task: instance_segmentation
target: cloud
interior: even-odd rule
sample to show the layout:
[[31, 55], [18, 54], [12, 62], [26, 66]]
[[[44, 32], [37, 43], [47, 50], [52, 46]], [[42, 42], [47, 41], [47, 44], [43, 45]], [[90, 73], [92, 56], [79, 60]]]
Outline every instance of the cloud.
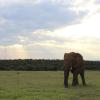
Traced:
[[[5, 45], [0, 46], [2, 47], [2, 49], [0, 48], [1, 52], [2, 51], [1, 55], [4, 55], [0, 57], [6, 57], [7, 59], [26, 58], [32, 58], [36, 59], [40, 58], [51, 59], [63, 59], [63, 54], [66, 52], [72, 52], [70, 51], [80, 52], [84, 57], [84, 59], [99, 59], [99, 53], [100, 47], [99, 49], [100, 40], [99, 38], [91, 37], [93, 38], [85, 37], [73, 37], [61, 36], [56, 34], [55, 31], [41, 30], [37, 30], [39, 31], [35, 31], [29, 34], [24, 34], [20, 36], [20, 35], [16, 38], [19, 40], [15, 42], [17, 43]], [[6, 49], [6, 53], [5, 55], [5, 51]], [[14, 41], [10, 42], [13, 43], [13, 42]], [[98, 52], [95, 52], [96, 51]]]
[[[27, 3], [27, 0], [0, 0], [1, 4], [4, 3], [5, 5], [10, 4], [9, 6], [5, 6], [0, 8], [1, 9], [0, 16], [4, 18], [2, 19], [5, 20], [9, 22], [8, 25], [6, 22], [6, 26], [8, 26], [4, 33], [8, 32], [12, 30], [14, 30], [11, 32], [17, 31], [26, 30], [41, 29], [54, 29], [63, 26], [72, 24], [79, 23], [81, 19], [85, 17], [89, 12], [91, 9], [88, 6], [93, 4], [93, 0], [90, 0], [87, 2], [83, 0], [81, 0], [81, 2], [78, 0], [71, 0], [73, 1], [67, 0], [68, 1], [62, 0], [39, 0], [33, 1], [35, 0], [29, 0]], [[8, 3], [5, 2], [7, 1]], [[87, 10], [89, 9], [89, 11]]]
[[[0, 43], [1, 45], [16, 44], [20, 43], [19, 40], [19, 36], [20, 38], [23, 34], [27, 36], [27, 34], [29, 34], [33, 31], [41, 30], [42, 29], [46, 29], [50, 31], [55, 30], [57, 28], [68, 25], [73, 24], [74, 24], [80, 21], [81, 18], [85, 16], [86, 13], [82, 12], [81, 12], [78, 14], [69, 7], [72, 7], [67, 5], [71, 5], [72, 1], [71, 3], [70, 0], [67, 0], [69, 1], [65, 3], [65, 0], [62, 1], [62, 2], [59, 0], [37, 0], [35, 1], [31, 0], [27, 2], [27, 0], [0, 0], [1, 3], [0, 4], [5, 6], [1, 6], [0, 9], [0, 36], [1, 40]], [[36, 36], [38, 40], [39, 38], [40, 40], [39, 36]], [[33, 37], [34, 41], [36, 38]], [[42, 36], [41, 39], [44, 39]], [[63, 5], [66, 4], [67, 6]]]
[[[100, 16], [100, 8], [98, 4], [97, 5], [98, 0], [97, 1], [93, 0], [87, 0], [89, 1], [83, 0], [0, 0], [0, 48], [1, 54], [0, 52], [1, 57], [6, 58], [36, 58], [63, 58], [63, 53], [66, 52], [74, 51], [82, 53], [85, 57], [85, 59], [99, 59], [98, 55], [100, 54], [99, 52], [100, 50], [99, 46], [100, 42], [100, 37], [99, 32], [100, 34], [99, 28], [100, 24], [99, 20]], [[5, 54], [5, 49], [7, 52], [7, 54]]]
[[9, 27], [5, 28], [5, 32], [3, 33], [6, 33], [10, 31], [10, 33], [16, 31], [14, 32], [18, 32], [22, 30], [26, 30], [30, 31], [28, 30], [39, 29], [53, 29], [66, 25], [72, 24], [78, 22], [81, 18], [85, 16], [87, 14], [84, 12], [80, 12], [78, 15], [75, 11], [71, 10], [69, 6], [65, 8], [64, 6], [59, 4], [59, 3], [47, 1], [48, 2], [43, 2], [35, 4], [20, 4], [14, 3], [14, 5], [12, 5], [5, 7], [0, 8], [2, 9], [0, 13], [0, 16], [4, 18], [3, 19], [9, 22], [9, 23], [5, 25]]
[[29, 1], [25, 0], [0, 0], [0, 5], [1, 7], [5, 7], [17, 4], [36, 4], [41, 2], [43, 0], [27, 0]]

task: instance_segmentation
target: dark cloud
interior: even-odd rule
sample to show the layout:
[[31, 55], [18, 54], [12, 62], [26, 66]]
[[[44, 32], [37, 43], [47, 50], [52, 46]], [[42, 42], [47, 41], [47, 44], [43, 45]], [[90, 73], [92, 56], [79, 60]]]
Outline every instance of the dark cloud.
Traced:
[[[1, 41], [0, 39], [0, 44], [8, 44], [19, 43], [19, 41], [17, 37], [20, 35], [23, 35], [24, 32], [27, 33], [26, 35], [33, 31], [34, 30], [43, 29], [52, 30], [56, 28], [71, 24], [73, 24], [80, 20], [80, 18], [84, 17], [86, 14], [86, 12], [80, 12], [77, 14], [73, 9], [69, 9], [72, 7], [70, 6], [65, 6], [58, 4], [60, 3], [52, 2], [47, 1], [35, 4], [16, 4], [0, 8], [0, 17], [6, 20], [6, 21], [3, 25], [3, 27], [1, 23], [0, 26], [0, 35]], [[35, 37], [35, 33], [33, 37], [32, 35], [32, 39], [33, 41], [42, 40], [40, 41], [47, 39], [51, 39], [51, 37], [47, 36], [38, 36], [38, 33]]]
[[[39, 29], [43, 28], [42, 29], [46, 28], [49, 29], [56, 28], [56, 27], [65, 25], [70, 24], [74, 22], [79, 19], [85, 15], [85, 13], [80, 12], [78, 15], [75, 11], [71, 10], [69, 6], [67, 7], [66, 8], [58, 4], [54, 3], [46, 2], [42, 2], [44, 3], [40, 3], [35, 5], [15, 5], [3, 8], [2, 9], [0, 12], [0, 16], [1, 16], [6, 19], [11, 21], [12, 23], [13, 21], [13, 25], [16, 25], [13, 28], [16, 26], [19, 30], [27, 28], [28, 29]], [[16, 30], [17, 32], [17, 29]]]

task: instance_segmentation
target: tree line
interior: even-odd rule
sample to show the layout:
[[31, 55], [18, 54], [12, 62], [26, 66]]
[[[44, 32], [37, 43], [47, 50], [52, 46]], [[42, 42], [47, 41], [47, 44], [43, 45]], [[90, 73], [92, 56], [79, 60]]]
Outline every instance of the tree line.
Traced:
[[[40, 59], [33, 59], [35, 60], [31, 59], [25, 59], [21, 60], [23, 59], [20, 59], [16, 60], [0, 60], [0, 70], [7, 70], [11, 71], [9, 70], [20, 71], [58, 71], [63, 70], [63, 60], [57, 60], [59, 59], [54, 60], [46, 59], [48, 60]], [[87, 70], [100, 70], [100, 61], [84, 61], [84, 65]]]

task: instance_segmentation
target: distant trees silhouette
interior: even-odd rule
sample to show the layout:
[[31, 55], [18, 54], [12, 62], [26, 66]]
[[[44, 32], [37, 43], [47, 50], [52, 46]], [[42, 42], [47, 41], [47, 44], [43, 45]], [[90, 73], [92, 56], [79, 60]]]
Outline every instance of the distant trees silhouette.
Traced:
[[[23, 71], [59, 71], [63, 70], [63, 60], [57, 60], [59, 59], [53, 60], [46, 59], [48, 60], [40, 59], [33, 59], [35, 60], [31, 59], [27, 59], [21, 60], [23, 59], [19, 59], [17, 60], [0, 60], [0, 70], [8, 70]], [[87, 68], [85, 69], [92, 70], [100, 70], [100, 61], [84, 61], [84, 66]]]

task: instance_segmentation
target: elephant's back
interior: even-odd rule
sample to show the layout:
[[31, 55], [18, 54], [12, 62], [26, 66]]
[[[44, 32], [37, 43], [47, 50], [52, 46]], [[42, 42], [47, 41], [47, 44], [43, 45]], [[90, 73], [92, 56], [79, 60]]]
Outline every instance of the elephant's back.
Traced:
[[69, 62], [71, 64], [75, 64], [73, 65], [78, 64], [82, 64], [83, 62], [83, 56], [81, 54], [73, 52], [69, 52], [71, 53], [65, 53], [64, 56], [64, 61], [68, 63]]

